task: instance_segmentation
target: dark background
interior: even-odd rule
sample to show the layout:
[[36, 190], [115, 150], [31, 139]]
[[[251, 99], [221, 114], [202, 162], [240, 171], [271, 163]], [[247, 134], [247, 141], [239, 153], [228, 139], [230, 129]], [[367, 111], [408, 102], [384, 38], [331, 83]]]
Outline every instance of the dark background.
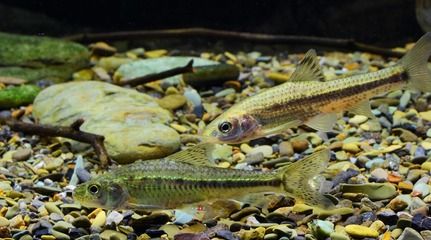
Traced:
[[5, 0], [0, 2], [0, 31], [55, 36], [64, 36], [79, 33], [176, 28], [199, 27], [249, 32], [315, 36], [341, 38], [352, 38], [367, 43], [381, 45], [393, 45], [416, 40], [424, 33], [418, 23], [415, 12], [415, 0], [375, 0], [371, 1], [361, 0], [297, 0], [275, 1], [266, 0], [254, 1], [194, 1], [190, 0], [176, 1], [167, 1], [163, 0], [149, 1], [140, 0], [110, 1], [91, 0], [83, 1], [46, 0], [34, 1]]

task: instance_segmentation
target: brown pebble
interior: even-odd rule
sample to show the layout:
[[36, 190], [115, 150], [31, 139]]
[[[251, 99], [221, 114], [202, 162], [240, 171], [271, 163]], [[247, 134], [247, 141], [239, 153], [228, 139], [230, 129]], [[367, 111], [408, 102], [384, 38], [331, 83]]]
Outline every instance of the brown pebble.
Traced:
[[294, 154], [294, 150], [292, 145], [293, 144], [287, 141], [283, 141], [285, 142], [281, 142], [279, 146], [280, 155], [283, 156], [292, 156]]
[[302, 152], [309, 148], [308, 147], [309, 144], [307, 140], [293, 140], [291, 143], [294, 151], [297, 152]]
[[241, 89], [241, 83], [238, 81], [230, 80], [232, 81], [227, 81], [224, 83], [224, 87], [229, 88], [234, 88], [236, 91], [240, 91]]
[[15, 161], [23, 161], [27, 160], [31, 157], [32, 151], [30, 148], [18, 148], [12, 155], [12, 159]]

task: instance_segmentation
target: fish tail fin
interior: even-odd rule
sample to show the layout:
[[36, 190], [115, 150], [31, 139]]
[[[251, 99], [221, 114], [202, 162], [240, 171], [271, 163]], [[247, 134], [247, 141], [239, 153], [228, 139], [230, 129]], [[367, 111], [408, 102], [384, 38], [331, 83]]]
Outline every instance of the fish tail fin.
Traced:
[[431, 54], [431, 32], [428, 32], [418, 40], [412, 49], [408, 51], [406, 55], [401, 59], [402, 66], [406, 69], [409, 79], [408, 88], [417, 90], [425, 92], [431, 92], [431, 74], [427, 66], [429, 58]]
[[327, 166], [329, 159], [329, 149], [323, 148], [304, 158], [281, 169], [279, 173], [283, 182], [284, 190], [298, 200], [310, 205], [326, 208], [334, 207], [334, 203], [318, 191], [319, 187], [313, 179], [321, 173]]

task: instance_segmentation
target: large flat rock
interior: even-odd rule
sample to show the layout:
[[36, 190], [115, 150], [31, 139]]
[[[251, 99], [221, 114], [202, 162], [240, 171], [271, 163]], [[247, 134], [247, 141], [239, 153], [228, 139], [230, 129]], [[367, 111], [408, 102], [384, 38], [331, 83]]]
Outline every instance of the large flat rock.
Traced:
[[36, 97], [33, 107], [33, 114], [40, 123], [53, 125], [68, 126], [77, 119], [81, 118], [85, 120], [81, 130], [105, 136], [105, 142], [108, 153], [115, 160], [120, 163], [129, 163], [139, 159], [151, 159], [164, 157], [176, 151], [180, 145], [179, 134], [165, 124], [172, 121], [171, 113], [158, 105], [154, 98], [134, 90], [122, 88], [111, 84], [94, 81], [86, 82], [73, 82], [54, 85], [44, 90]]

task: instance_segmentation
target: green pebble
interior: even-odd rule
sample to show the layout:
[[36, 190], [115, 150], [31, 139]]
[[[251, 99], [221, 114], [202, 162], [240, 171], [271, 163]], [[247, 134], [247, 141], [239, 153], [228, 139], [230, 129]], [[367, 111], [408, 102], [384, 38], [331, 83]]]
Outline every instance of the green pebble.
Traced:
[[64, 233], [54, 230], [52, 230], [52, 235], [56, 238], [54, 239], [61, 240], [69, 240], [70, 238], [70, 236]]
[[372, 200], [382, 200], [391, 198], [397, 194], [396, 188], [391, 184], [389, 183], [369, 183], [365, 184], [340, 184], [340, 191], [344, 193], [362, 193], [367, 194], [368, 198]]
[[313, 235], [318, 239], [325, 239], [330, 236], [331, 233], [334, 232], [334, 225], [332, 222], [320, 220], [313, 220], [312, 222], [308, 224], [309, 227]]
[[49, 213], [54, 213], [58, 214], [62, 216], [64, 216], [61, 210], [57, 206], [54, 202], [46, 202], [45, 204], [45, 208], [47, 209]]
[[127, 236], [124, 234], [123, 233], [112, 230], [104, 230], [100, 235], [101, 239], [106, 240], [110, 240], [114, 239], [119, 240], [127, 240]]

